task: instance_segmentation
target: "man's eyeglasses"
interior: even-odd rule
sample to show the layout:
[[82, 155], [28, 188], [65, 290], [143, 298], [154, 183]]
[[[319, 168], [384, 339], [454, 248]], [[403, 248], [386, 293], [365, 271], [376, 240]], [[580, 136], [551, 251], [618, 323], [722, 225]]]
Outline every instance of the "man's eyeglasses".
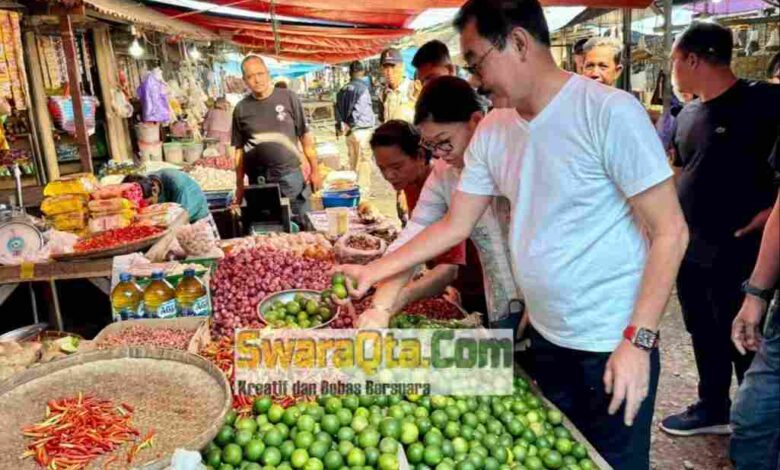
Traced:
[[453, 144], [448, 140], [435, 143], [426, 142], [424, 141], [420, 143], [421, 147], [431, 154], [434, 157], [446, 155], [453, 151]]
[[489, 54], [497, 47], [494, 43], [474, 64], [464, 67], [470, 74], [478, 76], [481, 75], [480, 71], [482, 65], [486, 59]]

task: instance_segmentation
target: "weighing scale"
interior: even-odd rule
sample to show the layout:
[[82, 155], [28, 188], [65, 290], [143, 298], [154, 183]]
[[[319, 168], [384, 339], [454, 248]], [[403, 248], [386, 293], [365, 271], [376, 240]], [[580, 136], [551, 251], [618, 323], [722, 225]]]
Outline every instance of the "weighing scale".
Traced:
[[15, 162], [13, 169], [16, 193], [15, 202], [8, 205], [0, 205], [0, 252], [4, 257], [19, 258], [32, 254], [42, 249], [44, 245], [44, 239], [42, 234], [32, 221], [31, 217], [27, 215], [23, 203], [22, 195], [21, 172], [19, 166]]

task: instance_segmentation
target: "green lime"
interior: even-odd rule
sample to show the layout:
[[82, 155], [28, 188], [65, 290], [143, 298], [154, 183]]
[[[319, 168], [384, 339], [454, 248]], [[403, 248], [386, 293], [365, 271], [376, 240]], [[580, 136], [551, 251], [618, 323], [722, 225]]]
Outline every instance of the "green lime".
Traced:
[[377, 464], [380, 455], [380, 451], [375, 447], [369, 447], [364, 449], [366, 456], [366, 465], [373, 467]]
[[315, 441], [314, 437], [312, 433], [308, 431], [301, 431], [296, 434], [294, 440], [295, 446], [299, 449], [308, 449]]
[[451, 440], [444, 440], [441, 446], [442, 452], [445, 458], [449, 458], [454, 457], [455, 453], [454, 451], [454, 447]]
[[353, 417], [352, 413], [349, 409], [345, 408], [340, 408], [342, 409], [337, 410], [336, 415], [340, 422], [341, 426], [348, 426], [351, 424]]
[[333, 440], [332, 436], [328, 433], [324, 431], [321, 431], [315, 434], [315, 440], [324, 442], [330, 446], [332, 444]]
[[303, 449], [296, 449], [292, 454], [290, 460], [293, 468], [301, 468], [305, 465], [309, 458], [307, 450]]
[[348, 427], [344, 427], [340, 428], [337, 434], [337, 439], [340, 441], [352, 441], [355, 435], [355, 433], [353, 429]]
[[289, 460], [293, 451], [297, 448], [292, 440], [288, 440], [283, 442], [279, 448], [282, 458], [282, 460]]
[[320, 307], [318, 310], [318, 316], [320, 316], [323, 321], [327, 321], [331, 319], [333, 315], [333, 313], [331, 309], [327, 307]]
[[304, 466], [304, 470], [323, 470], [324, 468], [323, 462], [320, 459], [316, 458], [309, 458], [306, 462]]
[[343, 457], [338, 451], [332, 450], [325, 455], [324, 460], [324, 465], [326, 469], [331, 470], [336, 470], [340, 469], [343, 465]]
[[473, 462], [468, 459], [463, 459], [465, 460], [460, 461], [455, 469], [460, 470], [477, 470], [477, 468], [474, 464]]
[[434, 466], [438, 465], [443, 459], [443, 455], [440, 447], [428, 445], [424, 448], [423, 460], [427, 465]]
[[315, 427], [316, 421], [312, 416], [308, 415], [303, 415], [297, 420], [296, 427], [299, 431], [304, 431], [313, 432]]
[[419, 436], [419, 430], [416, 424], [408, 422], [401, 423], [400, 441], [404, 444], [408, 445], [414, 442], [416, 442]]
[[379, 448], [380, 452], [384, 454], [395, 454], [398, 450], [398, 442], [394, 439], [389, 437], [385, 437], [380, 441]]
[[446, 424], [443, 432], [445, 436], [451, 439], [456, 437], [461, 434], [461, 428], [460, 424], [456, 421], [451, 421]]
[[236, 420], [235, 425], [236, 430], [247, 430], [251, 433], [254, 433], [257, 428], [257, 423], [253, 418], [247, 417], [243, 417]]
[[424, 436], [423, 441], [426, 446], [441, 446], [444, 439], [444, 437], [441, 433], [436, 430], [431, 430]]
[[354, 412], [360, 406], [360, 402], [357, 396], [353, 395], [348, 395], [342, 399], [343, 407], [348, 409]]
[[235, 467], [232, 465], [227, 463], [223, 463], [219, 466], [218, 470], [235, 470]]
[[270, 408], [273, 403], [270, 397], [266, 396], [256, 398], [253, 404], [253, 409], [255, 413], [259, 415], [267, 412]]
[[243, 447], [251, 441], [253, 437], [253, 433], [244, 429], [236, 431], [235, 435], [234, 442], [239, 446]]
[[323, 431], [327, 432], [332, 435], [334, 435], [337, 433], [341, 426], [339, 419], [334, 414], [328, 414], [322, 417], [321, 423], [321, 427]]
[[237, 417], [237, 413], [235, 410], [231, 409], [232, 410], [229, 410], [225, 416], [224, 423], [228, 425], [233, 425]]
[[396, 440], [400, 438], [401, 430], [401, 424], [399, 420], [392, 418], [386, 418], [379, 424], [379, 431], [383, 437], [390, 437]]
[[298, 302], [293, 300], [285, 304], [285, 309], [287, 313], [293, 315], [297, 315], [300, 311], [301, 313], [301, 306]]
[[581, 443], [577, 442], [572, 447], [572, 455], [579, 460], [586, 459], [588, 456], [588, 452], [585, 446]]
[[230, 443], [225, 446], [222, 453], [222, 462], [232, 465], [239, 465], [243, 459], [243, 453], [242, 448], [238, 445], [234, 443]]
[[334, 287], [337, 285], [345, 285], [346, 281], [346, 276], [342, 273], [335, 273], [332, 277], [331, 282]]
[[259, 463], [253, 462], [249, 462], [244, 468], [244, 470], [262, 470], [263, 468]]
[[541, 458], [537, 456], [527, 456], [523, 463], [528, 470], [540, 470], [544, 469], [544, 464]]
[[425, 446], [422, 443], [416, 442], [409, 446], [406, 450], [406, 456], [409, 463], [414, 464], [422, 463]]
[[323, 459], [327, 453], [330, 448], [330, 444], [326, 442], [322, 441], [316, 441], [308, 448], [308, 452], [311, 457], [319, 459]]
[[290, 407], [284, 411], [282, 418], [282, 422], [287, 425], [291, 427], [295, 425], [298, 419], [301, 415], [300, 410], [296, 407]]
[[562, 422], [563, 416], [561, 412], [560, 411], [551, 409], [547, 413], [547, 421], [551, 424], [555, 426], [560, 425]]
[[215, 439], [216, 443], [221, 447], [223, 447], [230, 443], [234, 441], [235, 436], [235, 432], [233, 428], [228, 425], [224, 425], [220, 430], [217, 435]]
[[343, 285], [337, 285], [333, 287], [333, 294], [339, 299], [346, 299], [348, 296], [348, 292], [345, 286]]
[[597, 466], [593, 463], [593, 461], [587, 458], [586, 458], [579, 461], [579, 466], [580, 466], [582, 470], [596, 470]]
[[276, 428], [272, 428], [266, 432], [263, 439], [265, 444], [270, 447], [277, 447], [281, 445], [284, 440], [284, 436], [280, 430]]
[[350, 427], [357, 433], [359, 433], [369, 426], [369, 421], [367, 417], [363, 416], [355, 416], [352, 421]]
[[312, 315], [316, 314], [319, 308], [319, 303], [314, 300], [308, 300], [305, 305], [305, 309], [308, 314]]
[[562, 456], [558, 451], [554, 450], [550, 450], [550, 451], [546, 453], [543, 457], [543, 462], [546, 467], [550, 469], [560, 469], [563, 465], [563, 460]]
[[206, 464], [216, 468], [221, 464], [221, 458], [222, 452], [220, 448], [210, 450], [206, 456], [205, 460]]
[[244, 447], [243, 451], [244, 457], [247, 461], [254, 462], [258, 462], [260, 459], [265, 449], [265, 444], [261, 440], [257, 439], [253, 439], [248, 442]]
[[358, 434], [358, 444], [361, 448], [365, 449], [371, 447], [377, 447], [381, 439], [381, 435], [376, 429], [372, 428], [367, 428]]
[[554, 445], [555, 449], [563, 455], [569, 455], [573, 450], [573, 446], [572, 442], [568, 439], [560, 438], [556, 440]]
[[379, 470], [399, 470], [399, 464], [397, 456], [395, 453], [392, 454], [384, 453], [379, 456], [378, 462], [378, 466]]
[[508, 453], [506, 447], [495, 447], [490, 449], [490, 455], [494, 458], [500, 463], [508, 463]]
[[288, 438], [289, 436], [290, 438], [290, 427], [284, 423], [277, 423], [274, 427], [274, 429], [276, 429], [281, 433], [283, 440]]
[[320, 297], [321, 302], [327, 303], [331, 301], [332, 290], [330, 289], [326, 289], [321, 292]]
[[447, 415], [443, 410], [438, 409], [432, 412], [430, 416], [430, 420], [434, 426], [440, 429], [443, 429], [449, 421], [449, 417]]
[[364, 451], [359, 448], [352, 448], [347, 455], [347, 464], [350, 466], [361, 466], [365, 465], [366, 461], [366, 457]]
[[484, 464], [484, 469], [487, 470], [497, 470], [499, 469], [501, 464], [499, 462], [496, 458], [492, 457], [489, 457], [485, 459]]
[[346, 458], [346, 456], [353, 447], [354, 449], [354, 444], [350, 441], [342, 441], [338, 444], [337, 448], [341, 455]]
[[327, 413], [332, 414], [336, 414], [337, 411], [342, 408], [342, 403], [340, 399], [336, 397], [328, 397], [325, 403], [325, 409]]
[[272, 404], [268, 411], [268, 419], [270, 423], [276, 423], [280, 422], [285, 411], [284, 408], [277, 404]]
[[419, 431], [420, 435], [424, 435], [431, 429], [433, 425], [431, 421], [428, 417], [421, 417], [416, 420], [416, 424]]
[[452, 443], [455, 454], [464, 454], [468, 452], [469, 448], [468, 443], [465, 438], [459, 436], [452, 439]]

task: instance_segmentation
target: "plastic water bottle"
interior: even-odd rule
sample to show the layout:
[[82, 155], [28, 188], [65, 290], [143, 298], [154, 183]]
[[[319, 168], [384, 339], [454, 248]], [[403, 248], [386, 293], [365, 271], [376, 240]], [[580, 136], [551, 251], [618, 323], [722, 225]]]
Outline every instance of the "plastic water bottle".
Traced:
[[174, 291], [173, 287], [164, 279], [162, 271], [152, 273], [150, 284], [146, 288], [143, 295], [145, 315], [150, 318], [172, 318], [177, 316], [177, 309]]
[[133, 281], [132, 276], [128, 273], [123, 272], [119, 275], [120, 282], [116, 285], [111, 294], [112, 313], [114, 321], [127, 320], [139, 318], [143, 317], [143, 310], [142, 305], [143, 293], [137, 284]]
[[202, 282], [196, 277], [194, 269], [186, 269], [182, 278], [178, 284], [175, 291], [175, 298], [180, 310], [181, 316], [206, 316], [209, 312], [209, 303], [206, 289]]

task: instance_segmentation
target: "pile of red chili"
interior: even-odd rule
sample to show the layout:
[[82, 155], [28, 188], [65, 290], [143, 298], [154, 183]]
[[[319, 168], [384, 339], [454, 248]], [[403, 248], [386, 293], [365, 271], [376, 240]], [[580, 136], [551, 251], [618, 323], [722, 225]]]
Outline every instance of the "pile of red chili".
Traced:
[[83, 252], [101, 250], [116, 247], [157, 235], [163, 232], [163, 229], [155, 226], [135, 225], [122, 228], [110, 230], [86, 237], [77, 242], [74, 247], [75, 252]]
[[[151, 446], [153, 441], [153, 432], [147, 434], [141, 442], [136, 442], [141, 433], [130, 424], [134, 408], [127, 404], [115, 405], [110, 401], [80, 394], [76, 397], [48, 401], [45, 420], [39, 423], [23, 428], [23, 435], [34, 440], [28, 447], [22, 458], [32, 457], [40, 467], [58, 469], [83, 469], [99, 457], [113, 452], [125, 444], [133, 443], [127, 455], [128, 464], [142, 448]], [[105, 466], [119, 457], [113, 455], [106, 461]]]

